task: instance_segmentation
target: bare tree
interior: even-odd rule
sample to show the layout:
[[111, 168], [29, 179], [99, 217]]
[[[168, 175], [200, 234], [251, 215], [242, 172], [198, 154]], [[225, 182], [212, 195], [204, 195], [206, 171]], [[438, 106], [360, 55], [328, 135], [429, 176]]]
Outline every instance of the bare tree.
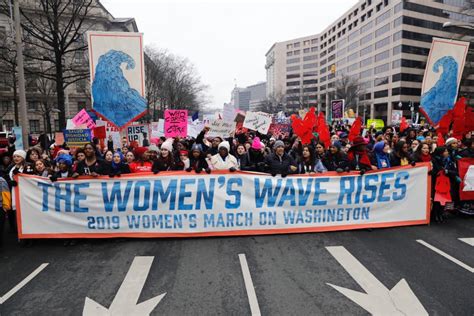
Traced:
[[358, 79], [351, 76], [343, 75], [337, 79], [335, 85], [335, 99], [345, 99], [345, 109], [352, 109], [356, 111], [357, 104], [360, 98], [364, 92], [360, 84]]
[[259, 103], [256, 107], [256, 111], [262, 111], [260, 112], [270, 113], [274, 114], [280, 111], [285, 111], [285, 99], [284, 95], [280, 93], [276, 93], [271, 95], [265, 100]]
[[152, 119], [156, 120], [157, 116], [162, 116], [165, 109], [186, 109], [190, 111], [197, 110], [206, 103], [206, 98], [205, 93], [207, 86], [203, 84], [194, 67], [188, 60], [172, 54], [165, 50], [159, 49], [155, 47], [146, 47], [145, 52], [145, 62], [147, 97], [148, 104]]
[[0, 74], [3, 78], [2, 85], [6, 88], [11, 89], [13, 92], [12, 100], [14, 104], [14, 111], [15, 125], [19, 125], [18, 100], [17, 91], [16, 58], [16, 52], [14, 40], [14, 34], [11, 24], [9, 28], [5, 33], [0, 33]]
[[[45, 66], [42, 70], [31, 68], [28, 72], [37, 75], [42, 78], [53, 81], [56, 86], [56, 96], [59, 113], [59, 123], [62, 130], [66, 125], [65, 100], [65, 89], [70, 85], [89, 76], [88, 69], [81, 63], [77, 63], [77, 56], [83, 56], [87, 48], [84, 38], [84, 33], [90, 25], [86, 26], [86, 19], [90, 20], [91, 11], [95, 0], [37, 0], [21, 2], [21, 17], [25, 49], [24, 53], [25, 59], [34, 62], [40, 62]], [[9, 0], [1, 0], [0, 12], [8, 16], [10, 7]]]

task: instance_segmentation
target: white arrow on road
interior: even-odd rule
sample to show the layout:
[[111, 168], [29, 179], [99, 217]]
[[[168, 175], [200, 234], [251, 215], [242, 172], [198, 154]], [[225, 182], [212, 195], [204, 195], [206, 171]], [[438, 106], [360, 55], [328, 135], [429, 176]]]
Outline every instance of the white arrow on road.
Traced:
[[109, 310], [86, 296], [83, 312], [84, 316], [112, 316], [127, 315], [142, 316], [149, 315], [159, 303], [166, 294], [165, 293], [138, 304], [137, 302], [141, 293], [150, 270], [154, 257], [152, 256], [139, 256], [134, 258], [133, 262], [112, 303]]
[[329, 285], [359, 305], [373, 315], [429, 315], [411, 289], [405, 279], [400, 280], [393, 289], [389, 290], [348, 251], [343, 246], [325, 247], [331, 254], [363, 289], [366, 293], [356, 291], [327, 283]]
[[461, 241], [469, 245], [474, 247], [474, 238], [457, 238]]

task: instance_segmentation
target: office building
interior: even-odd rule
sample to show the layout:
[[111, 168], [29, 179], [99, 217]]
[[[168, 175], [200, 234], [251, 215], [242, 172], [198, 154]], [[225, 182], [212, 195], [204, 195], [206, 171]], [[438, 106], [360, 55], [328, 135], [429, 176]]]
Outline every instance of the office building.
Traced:
[[235, 87], [232, 92], [231, 97], [231, 103], [235, 109], [239, 109], [244, 111], [255, 110], [258, 105], [266, 100], [266, 82], [262, 82], [243, 88]]
[[[359, 2], [320, 33], [273, 44], [266, 55], [267, 85], [267, 96], [283, 96], [289, 112], [315, 105], [324, 110], [331, 100], [336, 99], [336, 87], [344, 77], [357, 80], [360, 91], [353, 105], [355, 111], [359, 110], [359, 114], [391, 121], [391, 109], [404, 110], [405, 116], [410, 117], [411, 108], [418, 110], [423, 76], [429, 51], [433, 37], [470, 41], [471, 47], [465, 67], [471, 73], [474, 66], [474, 33], [472, 26], [474, 15], [471, 0], [364, 0]], [[469, 74], [466, 70], [461, 83], [460, 94], [474, 99], [474, 74]], [[443, 27], [444, 22], [450, 22], [460, 25], [457, 27]]]

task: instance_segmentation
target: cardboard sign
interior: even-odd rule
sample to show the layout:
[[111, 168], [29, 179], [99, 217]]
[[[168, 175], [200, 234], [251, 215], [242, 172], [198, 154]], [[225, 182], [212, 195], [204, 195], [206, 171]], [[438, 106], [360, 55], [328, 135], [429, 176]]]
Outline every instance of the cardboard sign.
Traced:
[[368, 119], [367, 122], [367, 126], [370, 127], [373, 125], [373, 127], [377, 130], [381, 130], [384, 126], [384, 121], [381, 119]]
[[391, 119], [392, 123], [400, 123], [401, 119], [403, 115], [403, 111], [401, 110], [392, 110], [392, 114]]
[[56, 132], [55, 135], [55, 143], [58, 147], [59, 146], [63, 145], [65, 140], [64, 139], [64, 134], [61, 132]]
[[272, 119], [270, 114], [258, 112], [252, 112], [250, 111], [246, 113], [245, 121], [244, 122], [243, 127], [260, 132], [262, 134], [267, 134], [269, 129], [272, 122]]
[[65, 141], [69, 147], [73, 148], [77, 148], [82, 147], [86, 144], [90, 142], [92, 137], [90, 129], [74, 129], [70, 130], [64, 130], [64, 137]]
[[231, 137], [234, 135], [236, 123], [231, 121], [217, 120], [213, 120], [209, 126], [210, 130], [207, 134], [208, 137], [221, 137], [226, 138]]
[[144, 134], [144, 133], [148, 135], [148, 126], [144, 124], [140, 124], [142, 125], [131, 125], [126, 128], [127, 132], [127, 138], [129, 143], [133, 141], [139, 142], [140, 146], [143, 144]]
[[340, 99], [342, 100], [335, 100], [331, 101], [331, 107], [332, 119], [343, 119], [344, 115], [344, 100]]
[[188, 118], [187, 110], [166, 110], [165, 112], [164, 133], [166, 138], [173, 137], [187, 137], [187, 116]]
[[159, 121], [157, 122], [152, 122], [150, 125], [151, 130], [151, 134], [150, 138], [159, 138], [163, 136], [164, 136], [164, 119], [159, 119]]
[[106, 130], [105, 126], [101, 126], [99, 127], [95, 127], [93, 130], [94, 134], [94, 138], [95, 137], [99, 139], [105, 139], [107, 137], [106, 134]]
[[188, 136], [195, 138], [196, 138], [203, 129], [205, 125], [204, 124], [203, 122], [200, 122], [196, 120], [191, 123], [188, 124], [188, 130], [187, 132]]
[[224, 105], [223, 114], [223, 120], [229, 122], [234, 120], [235, 116], [235, 110], [232, 104], [226, 104]]
[[96, 126], [95, 122], [93, 120], [90, 116], [85, 109], [83, 109], [75, 115], [71, 122], [76, 126], [80, 126], [84, 124], [87, 128], [88, 129], [94, 129]]
[[13, 127], [12, 130], [15, 137], [15, 148], [18, 150], [23, 150], [24, 148], [22, 132], [22, 128], [20, 127]]
[[245, 114], [243, 113], [237, 113], [234, 120], [237, 123], [243, 123], [245, 120]]
[[270, 125], [269, 132], [272, 136], [276, 138], [280, 138], [280, 136], [284, 138], [289, 136], [290, 128], [291, 127], [287, 124], [273, 124], [273, 123]]

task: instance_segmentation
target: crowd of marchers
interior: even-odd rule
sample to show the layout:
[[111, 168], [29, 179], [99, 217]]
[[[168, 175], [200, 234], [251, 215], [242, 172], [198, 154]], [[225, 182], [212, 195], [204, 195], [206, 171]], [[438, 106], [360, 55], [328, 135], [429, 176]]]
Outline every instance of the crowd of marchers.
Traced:
[[[111, 138], [101, 144], [97, 139], [81, 148], [70, 148], [65, 144], [59, 146], [54, 144], [50, 145], [49, 139], [43, 137], [37, 146], [31, 148], [27, 151], [15, 149], [12, 141], [8, 151], [1, 156], [0, 171], [0, 189], [2, 193], [2, 211], [0, 211], [0, 243], [6, 221], [10, 222], [11, 229], [15, 230], [15, 208], [12, 204], [11, 191], [17, 185], [15, 174], [31, 174], [47, 178], [53, 182], [59, 179], [101, 175], [115, 177], [130, 173], [151, 173], [155, 174], [171, 171], [180, 171], [209, 174], [216, 170], [264, 172], [271, 175], [284, 177], [294, 174], [313, 174], [331, 171], [342, 173], [353, 171], [363, 174], [369, 171], [428, 162], [432, 165], [431, 175], [432, 183], [432, 220], [439, 222], [444, 221], [448, 213], [458, 213], [473, 214], [473, 201], [461, 201], [459, 197], [459, 186], [461, 182], [456, 161], [462, 158], [474, 158], [474, 143], [472, 133], [466, 133], [461, 140], [448, 135], [441, 140], [429, 126], [409, 127], [401, 133], [398, 128], [389, 126], [378, 131], [373, 128], [363, 129], [359, 135], [349, 140], [350, 127], [343, 124], [333, 124], [330, 128], [330, 142], [320, 142], [317, 135], [307, 144], [302, 144], [301, 139], [291, 133], [284, 135], [262, 135], [257, 132], [242, 133], [230, 138], [206, 137], [209, 128], [205, 127], [196, 138], [162, 138], [156, 143], [150, 143], [146, 136], [142, 144], [130, 142], [124, 137], [121, 148], [115, 148]], [[448, 190], [450, 199], [442, 198], [447, 196], [444, 191]]]

